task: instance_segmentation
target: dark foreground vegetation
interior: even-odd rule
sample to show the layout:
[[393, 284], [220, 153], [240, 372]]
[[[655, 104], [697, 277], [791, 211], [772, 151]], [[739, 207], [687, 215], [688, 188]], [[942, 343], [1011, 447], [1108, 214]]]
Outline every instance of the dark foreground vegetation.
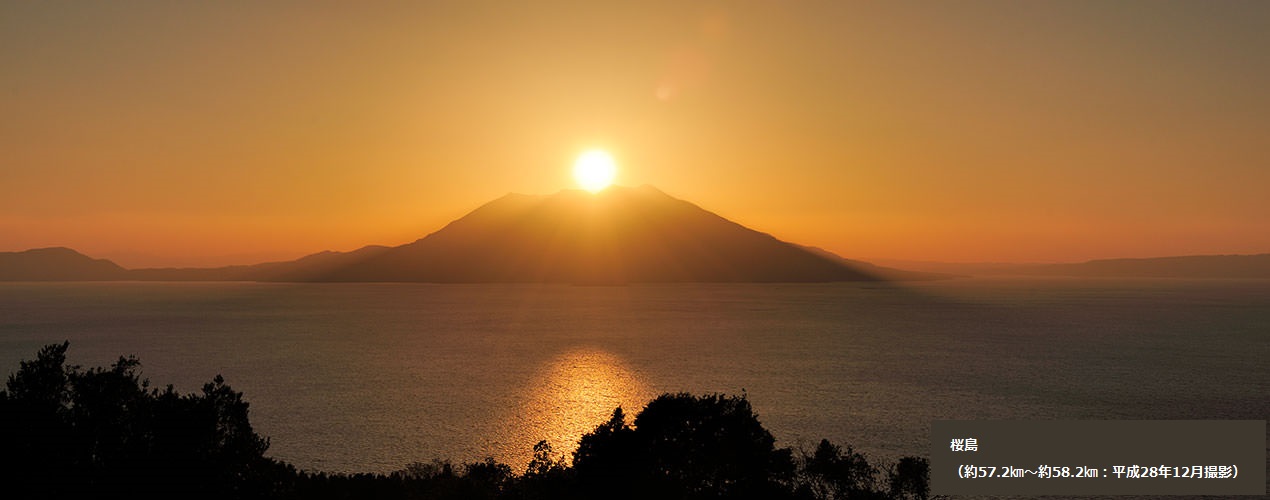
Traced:
[[412, 464], [392, 474], [329, 474], [304, 471], [265, 456], [268, 440], [255, 434], [248, 420], [248, 404], [218, 376], [197, 394], [180, 395], [170, 386], [159, 390], [140, 378], [136, 358], [121, 358], [109, 368], [84, 369], [64, 363], [68, 343], [44, 347], [33, 361], [23, 361], [0, 394], [0, 448], [8, 465], [0, 469], [5, 498], [324, 498], [479, 499], [704, 499], [708, 498], [761, 499], [926, 498], [928, 466], [926, 459], [910, 457], [880, 468], [858, 453], [823, 440], [812, 452], [775, 447], [772, 435], [761, 426], [746, 398], [715, 395], [664, 394], [652, 401], [630, 422], [619, 407], [610, 420], [583, 437], [571, 460], [559, 458], [545, 441], [534, 447], [534, 458], [522, 474], [492, 459], [457, 465], [441, 461]]

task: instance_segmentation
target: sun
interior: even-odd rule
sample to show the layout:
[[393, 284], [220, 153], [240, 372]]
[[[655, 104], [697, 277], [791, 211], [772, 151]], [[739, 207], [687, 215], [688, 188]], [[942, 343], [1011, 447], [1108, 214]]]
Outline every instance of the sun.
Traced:
[[582, 188], [593, 193], [597, 193], [612, 184], [616, 176], [617, 166], [611, 155], [601, 150], [588, 150], [580, 155], [574, 163], [573, 173], [576, 181]]

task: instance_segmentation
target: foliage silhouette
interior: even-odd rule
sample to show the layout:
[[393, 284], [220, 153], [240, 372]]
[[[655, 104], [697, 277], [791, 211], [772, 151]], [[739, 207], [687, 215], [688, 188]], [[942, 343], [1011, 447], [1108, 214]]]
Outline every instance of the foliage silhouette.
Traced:
[[248, 419], [248, 403], [218, 375], [197, 394], [180, 395], [170, 385], [159, 391], [139, 376], [140, 364], [134, 357], [122, 357], [108, 368], [83, 369], [66, 365], [67, 342], [43, 347], [33, 361], [22, 361], [0, 392], [0, 440], [8, 467], [0, 468], [6, 498], [68, 498], [74, 496], [147, 498], [286, 499], [589, 499], [593, 498], [752, 499], [927, 498], [929, 465], [924, 458], [906, 457], [886, 469], [885, 482], [863, 455], [825, 440], [811, 453], [778, 448], [744, 396], [665, 394], [651, 401], [629, 424], [622, 408], [583, 437], [569, 464], [545, 440], [535, 445], [533, 458], [522, 475], [492, 459], [455, 466], [448, 461], [416, 462], [392, 474], [332, 474], [304, 471], [264, 456], [270, 442], [254, 433]]
[[892, 498], [911, 499], [926, 499], [929, 494], [929, 486], [928, 482], [929, 472], [929, 460], [919, 457], [902, 457], [889, 476], [889, 493]]
[[[794, 468], [789, 449], [775, 449], [773, 436], [761, 426], [747, 399], [717, 395], [698, 397], [683, 393], [663, 395], [653, 400], [635, 419], [633, 428], [625, 424], [621, 409], [615, 411], [611, 420], [583, 438], [573, 462], [584, 491], [596, 494], [614, 493], [633, 498], [780, 498], [788, 495], [787, 485], [793, 476]], [[614, 484], [626, 486], [613, 493]]]
[[849, 446], [845, 450], [827, 440], [821, 440], [813, 453], [802, 452], [799, 483], [800, 491], [815, 498], [834, 499], [857, 498], [876, 498], [884, 496], [877, 490], [876, 477], [878, 470], [869, 464], [864, 456], [856, 452]]
[[59, 497], [81, 494], [151, 498], [177, 493], [188, 498], [254, 498], [270, 495], [274, 463], [263, 456], [269, 442], [254, 433], [247, 418], [248, 404], [218, 376], [197, 395], [178, 396], [171, 386], [160, 392], [138, 377], [139, 361], [122, 357], [110, 367], [85, 370], [64, 364], [68, 343], [43, 347], [34, 361], [22, 362], [19, 370], [8, 378], [5, 391], [0, 391], [0, 438], [6, 445], [12, 467], [4, 469], [2, 482], [19, 496]]

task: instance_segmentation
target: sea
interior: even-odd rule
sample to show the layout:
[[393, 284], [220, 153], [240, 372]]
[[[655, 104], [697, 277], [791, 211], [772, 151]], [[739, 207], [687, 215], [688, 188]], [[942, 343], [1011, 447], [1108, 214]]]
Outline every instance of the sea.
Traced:
[[69, 363], [86, 367], [107, 366], [123, 356], [136, 355], [150, 384], [194, 393], [219, 374], [250, 403], [250, 419], [257, 433], [270, 439], [268, 455], [314, 472], [388, 472], [439, 459], [460, 463], [492, 457], [522, 470], [536, 442], [546, 440], [566, 459], [580, 436], [606, 421], [617, 406], [631, 417], [659, 393], [724, 394], [746, 397], [779, 445], [812, 450], [822, 437], [864, 453], [878, 463], [929, 453], [931, 422], [952, 419], [1266, 419], [1270, 409], [1270, 280], [970, 278], [910, 283], [750, 284], [676, 284], [628, 286], [81, 282], [71, 283], [0, 283], [0, 375], [11, 373], [45, 345], [70, 340]]

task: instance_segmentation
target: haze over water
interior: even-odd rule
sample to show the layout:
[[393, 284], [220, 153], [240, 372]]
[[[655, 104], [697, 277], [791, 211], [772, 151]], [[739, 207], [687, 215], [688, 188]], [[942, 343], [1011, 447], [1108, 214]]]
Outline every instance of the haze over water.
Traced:
[[352, 472], [387, 471], [439, 457], [462, 461], [492, 456], [522, 469], [535, 442], [546, 438], [562, 454], [620, 404], [631, 416], [656, 394], [668, 391], [746, 393], [780, 446], [815, 444], [822, 436], [883, 458], [927, 454], [929, 425], [934, 419], [1263, 419], [1270, 411], [1270, 337], [1270, 282], [1254, 280], [1075, 280], [972, 279], [899, 285], [870, 283], [788, 285], [738, 284], [595, 287], [520, 285], [163, 283], [0, 283], [0, 366], [9, 373], [44, 344], [70, 339], [69, 362], [86, 366], [106, 365], [122, 354], [137, 354], [150, 381], [192, 393], [219, 372], [252, 403], [251, 419], [257, 431], [273, 440], [269, 454], [305, 469]]

